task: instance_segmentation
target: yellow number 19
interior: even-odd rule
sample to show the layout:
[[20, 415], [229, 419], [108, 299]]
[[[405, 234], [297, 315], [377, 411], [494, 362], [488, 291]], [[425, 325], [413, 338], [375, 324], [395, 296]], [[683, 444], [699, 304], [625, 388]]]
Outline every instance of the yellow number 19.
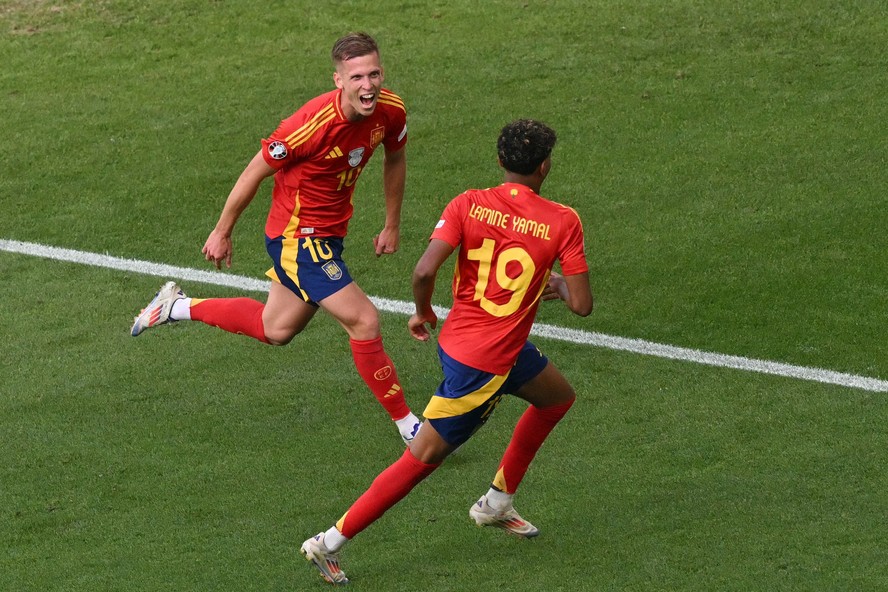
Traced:
[[[493, 316], [500, 317], [509, 315], [517, 311], [526, 294], [535, 271], [535, 265], [529, 254], [522, 247], [513, 247], [505, 250], [497, 257], [495, 269], [495, 279], [498, 285], [504, 289], [513, 292], [509, 300], [504, 304], [500, 305], [488, 299], [484, 295], [490, 279], [490, 273], [493, 263], [495, 243], [493, 239], [485, 238], [480, 248], [468, 250], [467, 254], [468, 260], [479, 261], [478, 280], [475, 287], [474, 299], [479, 300], [482, 308]], [[512, 262], [517, 262], [521, 267], [521, 273], [516, 277], [512, 278], [507, 273], [507, 265]]]

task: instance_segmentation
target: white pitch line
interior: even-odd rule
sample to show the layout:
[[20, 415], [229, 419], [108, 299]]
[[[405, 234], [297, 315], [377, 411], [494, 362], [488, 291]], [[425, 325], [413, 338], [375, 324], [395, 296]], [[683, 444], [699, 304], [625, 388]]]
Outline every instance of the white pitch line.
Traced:
[[[803, 367], [777, 362], [747, 358], [667, 345], [642, 340], [611, 336], [603, 334], [536, 323], [532, 331], [533, 335], [551, 339], [712, 366], [756, 372], [877, 392], [888, 392], [888, 381], [818, 368]], [[206, 271], [110, 256], [19, 241], [0, 239], [0, 250], [27, 255], [174, 279], [231, 287], [250, 291], [267, 292], [270, 282], [216, 271]], [[409, 315], [414, 311], [413, 303], [370, 296], [372, 302], [382, 311]], [[450, 309], [435, 307], [436, 314], [442, 319]]]

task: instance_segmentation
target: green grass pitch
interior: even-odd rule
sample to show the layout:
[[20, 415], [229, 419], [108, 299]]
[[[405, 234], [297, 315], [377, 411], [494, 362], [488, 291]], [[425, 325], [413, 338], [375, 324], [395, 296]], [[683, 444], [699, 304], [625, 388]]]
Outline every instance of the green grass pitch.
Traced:
[[[370, 245], [383, 220], [379, 155], [359, 183], [346, 258], [363, 289], [376, 297], [409, 300], [409, 275], [444, 204], [461, 190], [499, 183], [493, 143], [502, 124], [519, 117], [542, 118], [560, 133], [544, 195], [576, 207], [584, 222], [597, 310], [584, 320], [551, 303], [538, 316], [546, 324], [888, 380], [888, 189], [887, 23], [880, 3], [798, 0], [785, 2], [541, 0], [336, 2], [0, 0], [0, 238], [207, 270], [199, 251], [232, 184], [265, 135], [304, 101], [332, 87], [329, 51], [336, 36], [365, 29], [380, 41], [387, 85], [405, 99], [409, 116], [408, 181], [399, 254], [377, 260]], [[158, 277], [0, 252], [0, 591], [314, 590], [325, 586], [297, 552], [302, 540], [329, 526], [403, 447], [354, 370], [342, 331], [323, 314], [288, 347], [273, 348], [197, 324], [165, 327], [133, 340], [127, 333], [133, 315], [163, 282]], [[520, 489], [515, 506], [543, 532], [532, 542], [473, 527], [467, 508], [486, 488], [523, 403], [507, 399], [486, 427], [430, 479], [345, 548], [342, 561], [356, 591], [537, 591], [888, 590], [888, 547], [883, 533], [888, 496], [888, 394], [541, 339], [536, 341], [575, 385], [580, 400], [541, 451]], [[383, 332], [413, 408], [421, 410], [440, 377], [433, 347], [410, 340], [403, 315], [384, 313]], [[268, 182], [237, 226], [233, 273], [261, 279], [267, 265], [261, 233], [270, 191]], [[231, 288], [192, 283], [184, 288], [196, 297], [236, 295]], [[437, 304], [448, 305], [447, 281], [440, 281]]]

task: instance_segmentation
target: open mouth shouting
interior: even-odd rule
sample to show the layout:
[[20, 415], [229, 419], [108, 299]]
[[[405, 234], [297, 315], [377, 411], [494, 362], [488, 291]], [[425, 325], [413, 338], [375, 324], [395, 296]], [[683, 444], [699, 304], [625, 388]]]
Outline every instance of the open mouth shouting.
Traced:
[[361, 104], [364, 109], [371, 109], [375, 106], [376, 98], [377, 96], [375, 92], [358, 95]]

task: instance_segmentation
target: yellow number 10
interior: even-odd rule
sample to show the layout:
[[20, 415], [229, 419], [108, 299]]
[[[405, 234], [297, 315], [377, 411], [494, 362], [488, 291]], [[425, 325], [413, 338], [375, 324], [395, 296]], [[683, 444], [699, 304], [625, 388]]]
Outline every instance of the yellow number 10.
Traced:
[[[497, 258], [495, 269], [497, 284], [505, 290], [513, 292], [509, 300], [504, 305], [497, 304], [484, 296], [490, 277], [490, 273], [493, 262], [495, 243], [493, 239], [485, 238], [480, 248], [468, 250], [467, 259], [479, 262], [478, 279], [475, 289], [474, 299], [479, 300], [482, 308], [493, 316], [500, 317], [509, 315], [517, 311], [528, 289], [535, 270], [535, 265], [529, 254], [522, 247], [515, 247], [504, 250]], [[516, 277], [512, 278], [507, 273], [507, 265], [512, 262], [518, 262], [521, 267], [521, 273]]]

